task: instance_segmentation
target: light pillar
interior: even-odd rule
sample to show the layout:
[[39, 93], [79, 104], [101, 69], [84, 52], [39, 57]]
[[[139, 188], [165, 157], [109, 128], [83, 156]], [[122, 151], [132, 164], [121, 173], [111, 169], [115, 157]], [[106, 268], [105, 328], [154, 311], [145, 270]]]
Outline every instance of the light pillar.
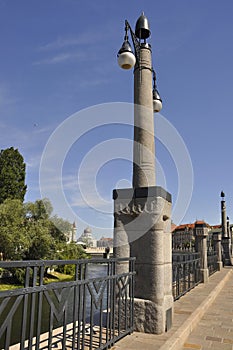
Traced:
[[229, 266], [231, 266], [232, 265], [231, 260], [231, 256], [230, 239], [227, 228], [227, 217], [226, 210], [225, 195], [223, 191], [221, 193], [221, 213], [222, 233], [222, 237], [223, 257], [223, 261], [224, 265]]
[[[161, 187], [156, 186], [155, 173], [154, 114], [153, 110], [155, 103], [152, 96], [159, 96], [155, 89], [156, 94], [152, 94], [152, 79], [155, 75], [152, 65], [151, 52], [151, 47], [146, 41], [150, 34], [148, 19], [142, 13], [136, 24], [135, 35], [126, 20], [125, 40], [118, 56], [118, 62], [122, 68], [129, 67], [132, 61], [132, 53], [129, 45], [127, 32], [129, 28], [135, 48], [136, 62], [134, 73], [134, 138], [133, 161], [133, 173], [132, 188], [126, 189], [117, 189], [113, 191], [114, 207], [114, 257], [126, 257], [125, 253], [136, 258], [135, 267], [136, 271], [135, 280], [135, 301], [134, 318], [135, 330], [141, 332], [161, 334], [170, 328], [172, 323], [173, 309], [172, 282], [172, 256], [171, 233], [171, 195]], [[120, 263], [117, 272], [123, 273], [128, 268]], [[122, 55], [128, 55], [130, 59], [128, 63], [124, 62]], [[159, 97], [158, 104], [160, 110], [162, 101]]]

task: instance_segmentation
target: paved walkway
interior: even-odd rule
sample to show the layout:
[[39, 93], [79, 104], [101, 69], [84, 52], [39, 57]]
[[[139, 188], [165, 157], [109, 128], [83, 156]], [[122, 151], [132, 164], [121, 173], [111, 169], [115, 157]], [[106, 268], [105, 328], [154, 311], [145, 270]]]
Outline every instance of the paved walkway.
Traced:
[[162, 335], [145, 334], [136, 332], [116, 343], [112, 349], [117, 350], [171, 350], [204, 349], [233, 349], [233, 268], [225, 268], [211, 276], [208, 283], [199, 285], [174, 303], [174, 318], [172, 328], [166, 333]]
[[214, 349], [218, 350], [222, 349], [231, 350], [233, 349], [233, 276], [227, 282], [220, 293], [218, 295], [209, 309], [205, 313], [198, 324], [188, 337], [183, 346], [183, 349]]

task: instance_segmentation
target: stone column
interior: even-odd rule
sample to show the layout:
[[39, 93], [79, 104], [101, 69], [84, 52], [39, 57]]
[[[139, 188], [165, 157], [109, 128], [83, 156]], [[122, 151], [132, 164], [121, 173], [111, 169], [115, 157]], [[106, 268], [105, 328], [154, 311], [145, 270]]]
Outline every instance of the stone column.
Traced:
[[213, 232], [214, 249], [217, 254], [218, 258], [217, 265], [218, 263], [218, 268], [219, 272], [221, 270], [223, 266], [222, 259], [222, 246], [221, 244], [222, 236], [221, 232], [215, 232], [214, 234]]
[[227, 220], [226, 211], [225, 198], [223, 195], [221, 203], [221, 216], [222, 230], [222, 234], [224, 238], [227, 238], [228, 237], [227, 228]]
[[221, 205], [221, 210], [222, 228], [222, 241], [223, 253], [223, 257], [224, 265], [229, 266], [231, 265], [231, 253], [230, 242], [230, 238], [228, 234], [227, 225], [226, 204], [225, 203], [225, 195], [222, 191], [221, 196], [222, 196]]
[[209, 274], [207, 259], [207, 245], [208, 229], [205, 224], [195, 224], [195, 232], [196, 246], [197, 250], [200, 254], [200, 260], [201, 258], [200, 265], [201, 281], [204, 283], [208, 282]]
[[134, 73], [134, 138], [133, 161], [133, 188], [155, 186], [155, 154], [154, 131], [154, 118], [153, 107], [152, 84], [152, 72], [151, 47], [147, 42], [140, 45], [140, 53], [139, 58], [140, 62], [136, 65]]
[[230, 262], [232, 259], [232, 236], [231, 232], [230, 225], [229, 217], [227, 215], [227, 234], [229, 238], [229, 252]]

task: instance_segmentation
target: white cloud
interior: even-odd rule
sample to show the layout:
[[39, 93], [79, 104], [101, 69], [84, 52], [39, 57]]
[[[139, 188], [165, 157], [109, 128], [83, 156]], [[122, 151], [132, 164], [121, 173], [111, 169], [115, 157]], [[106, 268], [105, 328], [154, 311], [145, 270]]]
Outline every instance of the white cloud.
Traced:
[[101, 79], [90, 79], [92, 80], [88, 79], [84, 80], [79, 83], [80, 88], [94, 87], [100, 85], [108, 83], [109, 81], [108, 79], [104, 79], [100, 78]]
[[105, 36], [103, 39], [103, 33], [97, 33], [93, 34], [93, 32], [84, 32], [77, 36], [63, 37], [59, 37], [53, 41], [44, 45], [41, 45], [38, 49], [38, 51], [47, 51], [63, 49], [63, 48], [68, 47], [84, 45], [88, 45], [105, 40], [109, 35], [110, 38], [110, 34], [106, 33], [105, 32]]
[[51, 64], [57, 64], [62, 63], [68, 61], [80, 59], [84, 59], [85, 57], [86, 56], [82, 53], [77, 53], [78, 52], [74, 53], [61, 53], [49, 58], [44, 59], [34, 62], [33, 65]]

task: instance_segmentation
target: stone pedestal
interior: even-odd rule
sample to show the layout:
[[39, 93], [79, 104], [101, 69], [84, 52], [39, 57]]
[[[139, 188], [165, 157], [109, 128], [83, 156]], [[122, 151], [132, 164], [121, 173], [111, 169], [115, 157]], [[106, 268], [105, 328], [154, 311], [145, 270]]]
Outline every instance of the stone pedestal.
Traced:
[[224, 265], [229, 266], [233, 265], [232, 264], [231, 259], [231, 248], [230, 237], [222, 237], [223, 256], [223, 261]]
[[214, 248], [215, 252], [216, 251], [218, 258], [217, 265], [218, 263], [218, 268], [219, 272], [221, 270], [223, 266], [222, 259], [222, 245], [221, 247], [222, 234], [219, 232], [217, 232], [213, 234]]
[[[113, 194], [114, 202], [114, 214], [115, 218], [114, 231], [114, 257], [125, 257], [129, 254], [136, 259], [135, 267], [136, 271], [135, 282], [135, 330], [143, 332], [161, 334], [170, 328], [172, 323], [173, 306], [172, 285], [172, 258], [171, 235], [171, 195], [160, 187], [154, 186], [142, 188], [114, 190]], [[117, 272], [126, 271], [127, 267], [119, 264]]]
[[199, 251], [200, 255], [200, 268], [201, 278], [201, 282], [204, 283], [208, 282], [209, 274], [207, 258], [207, 245], [208, 229], [205, 223], [200, 223], [202, 224], [195, 224], [195, 232], [196, 248], [198, 253]]

